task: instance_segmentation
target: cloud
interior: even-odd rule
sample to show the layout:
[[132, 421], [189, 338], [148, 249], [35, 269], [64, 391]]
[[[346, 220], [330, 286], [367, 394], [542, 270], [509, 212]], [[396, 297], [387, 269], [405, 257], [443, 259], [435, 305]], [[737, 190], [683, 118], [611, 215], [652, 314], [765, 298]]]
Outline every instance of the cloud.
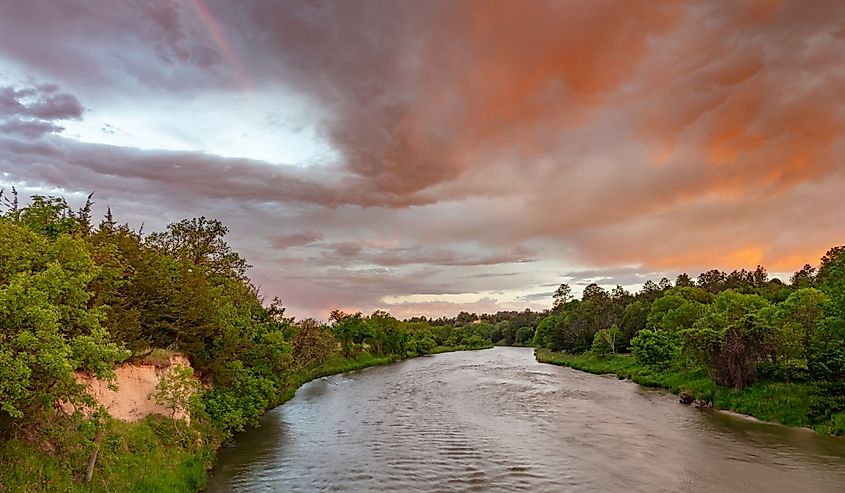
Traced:
[[322, 246], [321, 259], [333, 262], [352, 262], [360, 264], [387, 266], [394, 266], [416, 264], [423, 264], [443, 266], [480, 266], [531, 262], [530, 251], [523, 247], [517, 246], [507, 251], [495, 253], [485, 252], [464, 252], [420, 245], [387, 247], [383, 247], [362, 242], [351, 242], [347, 241], [328, 244]]
[[[318, 312], [333, 306], [374, 308], [390, 295], [508, 292], [494, 301], [502, 305], [533, 300], [538, 287], [567, 279], [575, 285], [591, 282], [629, 286], [685, 271], [693, 275], [708, 268], [752, 268], [761, 262], [774, 271], [788, 271], [815, 260], [830, 246], [843, 243], [841, 195], [845, 183], [845, 4], [836, 1], [722, 2], [433, 1], [413, 4], [385, 1], [291, 3], [267, 0], [240, 2], [51, 2], [35, 0], [0, 18], [0, 67], [30, 75], [32, 79], [0, 88], [0, 177], [36, 190], [97, 191], [99, 200], [123, 206], [131, 220], [152, 225], [192, 214], [216, 215], [233, 226], [232, 241], [250, 256], [266, 292], [284, 296], [300, 313]], [[283, 122], [292, 129], [305, 124], [332, 150], [329, 157], [307, 167], [215, 155], [198, 150], [169, 151], [86, 143], [63, 131], [64, 122], [113, 108], [167, 108], [202, 96], [222, 115], [245, 111], [244, 93], [271, 115], [281, 92], [307, 107], [308, 121]], [[406, 303], [395, 310], [446, 310], [457, 306]]]
[[[223, 57], [202, 20], [191, 7], [192, 3], [161, 0], [154, 2], [112, 2], [105, 0], [65, 0], [59, 3], [48, 0], [33, 0], [15, 5], [13, 14], [0, 17], [0, 57], [6, 57], [21, 65], [27, 73], [50, 80], [62, 80], [66, 86], [85, 95], [114, 95], [130, 91], [136, 99], [160, 91], [186, 93], [216, 87], [237, 87], [237, 76], [228, 68], [220, 68]], [[41, 36], [36, 33], [51, 33], [51, 36]]]
[[567, 282], [577, 286], [585, 286], [589, 284], [594, 283], [605, 286], [613, 286], [617, 285], [626, 286], [632, 286], [642, 284], [649, 280], [658, 280], [662, 277], [668, 277], [673, 281], [675, 276], [666, 274], [665, 271], [650, 271], [646, 270], [642, 267], [622, 267], [620, 268], [605, 268], [587, 269], [567, 272], [561, 275]]
[[530, 293], [532, 294], [525, 295], [518, 297], [519, 300], [523, 300], [528, 302], [545, 301], [547, 302], [553, 298], [554, 291], [547, 291], [549, 292]]
[[313, 231], [302, 231], [280, 236], [276, 236], [270, 239], [270, 243], [273, 248], [276, 249], [282, 250], [294, 247], [309, 246], [322, 240], [323, 236], [321, 233]]
[[[379, 307], [399, 318], [408, 318], [425, 314], [432, 318], [444, 316], [453, 317], [460, 312], [464, 312], [480, 314], [487, 313], [495, 313], [499, 311], [523, 311], [527, 306], [522, 300], [515, 303], [505, 302], [496, 298], [482, 297], [475, 301], [467, 303], [459, 303], [446, 301], [383, 303]], [[532, 309], [539, 310], [546, 307], [535, 304], [531, 304]]]
[[50, 133], [58, 133], [64, 129], [55, 122], [81, 119], [84, 110], [78, 99], [74, 95], [64, 92], [55, 84], [43, 84], [30, 87], [16, 87], [10, 86], [0, 87], [0, 135], [5, 134], [20, 138], [31, 140]]

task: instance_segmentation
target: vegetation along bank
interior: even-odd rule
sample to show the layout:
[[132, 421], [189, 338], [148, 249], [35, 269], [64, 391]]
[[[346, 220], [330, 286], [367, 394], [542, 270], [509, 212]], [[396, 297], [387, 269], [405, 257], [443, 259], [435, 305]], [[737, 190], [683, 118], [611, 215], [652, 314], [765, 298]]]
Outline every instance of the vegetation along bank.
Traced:
[[789, 283], [769, 278], [765, 270], [724, 272], [713, 270], [700, 274], [695, 282], [683, 273], [673, 283], [664, 278], [659, 284], [649, 281], [639, 293], [632, 294], [619, 287], [609, 293], [595, 284], [587, 286], [581, 300], [573, 300], [568, 286], [562, 285], [555, 295], [555, 306], [536, 328], [533, 340], [538, 361], [568, 366], [592, 373], [613, 373], [647, 386], [667, 388], [680, 395], [682, 401], [714, 406], [786, 425], [811, 428], [823, 433], [845, 435], [845, 247], [835, 247], [822, 258], [818, 268], [807, 265], [792, 276]]

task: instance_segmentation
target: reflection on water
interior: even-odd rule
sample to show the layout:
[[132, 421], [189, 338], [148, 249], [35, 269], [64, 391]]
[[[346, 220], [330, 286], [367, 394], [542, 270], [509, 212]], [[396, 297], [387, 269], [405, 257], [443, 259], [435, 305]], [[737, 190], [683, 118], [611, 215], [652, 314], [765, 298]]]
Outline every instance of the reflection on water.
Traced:
[[531, 349], [497, 348], [489, 350], [443, 354], [316, 380], [302, 387], [294, 399], [265, 415], [261, 428], [244, 433], [222, 450], [206, 491], [433, 491], [707, 491], [778, 492], [845, 491], [845, 440], [681, 406], [672, 395], [606, 376], [596, 376], [561, 367], [536, 363]]

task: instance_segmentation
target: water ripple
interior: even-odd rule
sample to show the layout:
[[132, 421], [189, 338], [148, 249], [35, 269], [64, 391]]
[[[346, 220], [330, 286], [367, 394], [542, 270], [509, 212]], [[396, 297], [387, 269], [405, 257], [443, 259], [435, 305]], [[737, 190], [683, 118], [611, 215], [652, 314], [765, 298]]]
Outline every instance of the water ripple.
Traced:
[[530, 349], [498, 348], [485, 351], [443, 354], [318, 380], [304, 386], [290, 402], [266, 414], [261, 428], [241, 434], [234, 443], [222, 449], [208, 486], [208, 492], [343, 491], [505, 492], [510, 491], [721, 491], [774, 492], [845, 491], [845, 441], [681, 406], [673, 396], [624, 381], [536, 363]]

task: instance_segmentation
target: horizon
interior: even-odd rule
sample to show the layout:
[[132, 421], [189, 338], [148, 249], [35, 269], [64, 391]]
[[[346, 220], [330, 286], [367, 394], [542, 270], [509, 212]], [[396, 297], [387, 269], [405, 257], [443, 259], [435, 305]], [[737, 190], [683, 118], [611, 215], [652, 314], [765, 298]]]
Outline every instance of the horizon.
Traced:
[[291, 316], [326, 319], [330, 309], [368, 313], [382, 308], [400, 319], [550, 308], [555, 287], [567, 282], [577, 296], [588, 283], [637, 290], [646, 281], [719, 269], [727, 272], [764, 266], [783, 281], [806, 264], [816, 265], [828, 248], [845, 243], [845, 211], [840, 206], [845, 175], [845, 4], [830, 1], [715, 3], [439, 2], [316, 2], [295, 10], [285, 2], [190, 2], [135, 4], [31, 1], [0, 18], [0, 188], [15, 187], [22, 195], [60, 195], [78, 207], [93, 190], [97, 218], [109, 207], [120, 221], [152, 232], [183, 218], [205, 216], [219, 219], [232, 230], [226, 240], [254, 266], [248, 274], [269, 300], [279, 296]]

